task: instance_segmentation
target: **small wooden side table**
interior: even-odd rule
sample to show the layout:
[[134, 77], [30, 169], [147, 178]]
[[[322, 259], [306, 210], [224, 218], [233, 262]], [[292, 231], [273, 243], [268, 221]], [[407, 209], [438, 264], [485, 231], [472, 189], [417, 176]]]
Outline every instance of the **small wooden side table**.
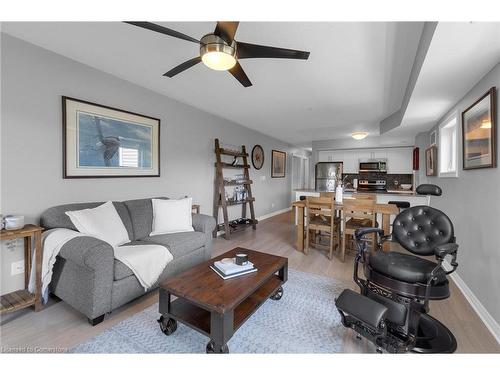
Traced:
[[[23, 228], [15, 230], [0, 230], [0, 240], [8, 240], [24, 238], [25, 264], [25, 289], [18, 290], [7, 294], [0, 297], [0, 315], [16, 311], [23, 308], [34, 305], [36, 311], [42, 310], [41, 295], [41, 274], [42, 256], [43, 252], [42, 245], [41, 236], [43, 228], [32, 224], [26, 224]], [[36, 274], [36, 287], [34, 295], [28, 292], [28, 287], [31, 270], [31, 263], [33, 242], [32, 240], [33, 236], [36, 250], [35, 258]]]

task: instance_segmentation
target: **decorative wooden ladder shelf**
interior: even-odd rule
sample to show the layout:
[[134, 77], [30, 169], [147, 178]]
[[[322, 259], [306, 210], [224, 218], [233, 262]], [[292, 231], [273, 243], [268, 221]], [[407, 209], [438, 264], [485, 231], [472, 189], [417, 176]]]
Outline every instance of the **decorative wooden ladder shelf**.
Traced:
[[[258, 222], [255, 218], [254, 205], [255, 198], [252, 195], [251, 185], [253, 182], [249, 176], [249, 170], [250, 166], [247, 159], [249, 155], [247, 154], [245, 145], [241, 146], [241, 152], [225, 149], [220, 147], [219, 140], [215, 138], [216, 170], [214, 196], [213, 215], [216, 220], [217, 224], [216, 228], [212, 234], [215, 239], [219, 230], [224, 230], [226, 239], [230, 239], [231, 233], [245, 229], [250, 226], [255, 230]], [[235, 225], [231, 225], [228, 216], [227, 206], [242, 204], [242, 218], [246, 219], [247, 209], [247, 203], [250, 209], [250, 216], [249, 223], [242, 223]], [[247, 195], [246, 199], [238, 201], [229, 201], [226, 199], [225, 186], [239, 186], [244, 185], [247, 191]], [[228, 181], [224, 180], [223, 169], [227, 168], [236, 169], [242, 169], [244, 173], [244, 181]], [[222, 162], [222, 155], [235, 157], [233, 163]], [[222, 208], [223, 217], [224, 223], [218, 224], [219, 212], [219, 208]], [[238, 158], [242, 158], [242, 164], [238, 164]]]

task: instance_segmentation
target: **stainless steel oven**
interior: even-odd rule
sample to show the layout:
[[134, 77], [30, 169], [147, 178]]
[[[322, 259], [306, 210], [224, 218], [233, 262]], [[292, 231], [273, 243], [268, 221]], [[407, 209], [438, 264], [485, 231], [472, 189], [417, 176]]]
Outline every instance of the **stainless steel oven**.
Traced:
[[366, 180], [362, 179], [364, 180], [359, 180], [358, 185], [357, 191], [367, 191], [369, 192], [386, 191], [386, 181], [384, 180]]
[[387, 171], [387, 159], [371, 159], [367, 160], [359, 160], [359, 173], [366, 172], [373, 172], [386, 173]]

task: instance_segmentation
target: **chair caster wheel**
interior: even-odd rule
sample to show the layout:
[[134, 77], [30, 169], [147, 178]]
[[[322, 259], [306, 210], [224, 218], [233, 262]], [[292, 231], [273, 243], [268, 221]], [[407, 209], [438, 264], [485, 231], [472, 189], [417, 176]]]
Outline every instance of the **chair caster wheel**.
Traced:
[[359, 334], [357, 334], [356, 337], [356, 339], [361, 340], [362, 338], [363, 337]]
[[172, 334], [176, 331], [177, 327], [177, 323], [174, 319], [168, 318], [168, 320], [167, 321], [163, 315], [158, 320], [158, 322], [161, 330], [164, 334], [168, 336]]
[[383, 352], [382, 348], [380, 347], [378, 347], [377, 346], [376, 351], [378, 354], [382, 354]]
[[211, 354], [217, 353], [222, 354], [227, 354], [229, 353], [229, 349], [226, 343], [216, 350], [216, 346], [214, 341], [212, 340], [210, 340], [206, 347], [206, 353]]
[[273, 300], [280, 300], [282, 297], [284, 292], [282, 287], [279, 287], [277, 291], [272, 295], [269, 298]]

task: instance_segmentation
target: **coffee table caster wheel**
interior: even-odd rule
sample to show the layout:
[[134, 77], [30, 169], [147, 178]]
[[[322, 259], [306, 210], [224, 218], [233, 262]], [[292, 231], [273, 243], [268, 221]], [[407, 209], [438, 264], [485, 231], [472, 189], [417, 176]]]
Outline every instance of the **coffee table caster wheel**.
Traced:
[[164, 334], [168, 336], [172, 334], [176, 331], [177, 327], [177, 321], [171, 318], [168, 318], [168, 320], [162, 315], [158, 321], [161, 330]]
[[210, 340], [206, 347], [206, 353], [211, 354], [218, 353], [225, 354], [229, 353], [229, 348], [228, 348], [227, 344], [222, 345], [219, 350], [216, 350], [215, 348], [215, 344], [213, 340]]
[[275, 300], [280, 300], [282, 297], [284, 292], [282, 287], [279, 287], [277, 291], [272, 295], [271, 294], [270, 299]]

